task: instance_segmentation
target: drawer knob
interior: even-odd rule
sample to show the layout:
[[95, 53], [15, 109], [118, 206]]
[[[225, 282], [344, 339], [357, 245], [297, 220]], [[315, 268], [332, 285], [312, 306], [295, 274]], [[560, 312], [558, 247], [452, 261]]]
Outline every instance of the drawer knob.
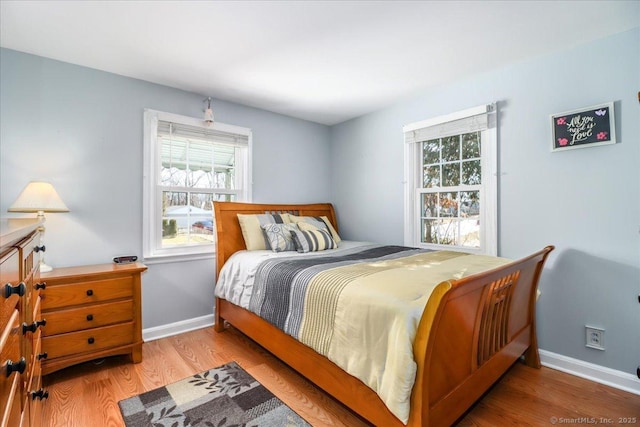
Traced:
[[11, 284], [6, 284], [4, 288], [4, 294], [5, 298], [9, 298], [12, 294], [16, 294], [20, 296], [21, 297], [25, 295], [26, 291], [26, 286], [23, 281], [21, 283], [15, 286], [11, 286]]
[[34, 286], [35, 289], [37, 290], [42, 289], [42, 290], [46, 289], [46, 282], [41, 282], [43, 283], [36, 283]]
[[48, 353], [46, 352], [42, 352], [44, 353], [41, 353], [37, 355], [37, 359], [40, 360], [47, 359], [48, 355]]
[[21, 374], [25, 371], [26, 367], [26, 360], [23, 356], [18, 362], [14, 362], [10, 360], [7, 361], [6, 366], [6, 377], [9, 377], [13, 372], [17, 372]]
[[28, 332], [30, 332], [35, 333], [38, 327], [47, 325], [46, 324], [46, 319], [44, 319], [40, 321], [35, 321], [31, 324], [29, 326], [26, 322], [22, 324], [22, 328], [23, 334], [24, 335]]
[[93, 290], [90, 289], [86, 291], [87, 296], [92, 296], [93, 294]]
[[88, 344], [94, 344], [95, 340], [93, 337], [89, 337], [91, 338], [88, 338]]
[[31, 392], [32, 401], [33, 400], [35, 400], [37, 398], [41, 400], [46, 399], [49, 397], [49, 392], [41, 388], [39, 390]]
[[93, 320], [93, 316], [94, 315], [90, 314], [86, 316], [87, 321], [91, 321]]
[[44, 252], [46, 251], [46, 249], [45, 245], [40, 245], [42, 246], [35, 246], [33, 251], [37, 253], [41, 251]]

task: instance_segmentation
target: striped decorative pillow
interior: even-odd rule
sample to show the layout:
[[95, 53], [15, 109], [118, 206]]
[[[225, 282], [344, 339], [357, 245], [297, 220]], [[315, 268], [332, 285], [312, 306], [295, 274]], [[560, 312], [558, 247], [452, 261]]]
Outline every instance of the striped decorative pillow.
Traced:
[[334, 241], [338, 243], [342, 240], [331, 223], [327, 216], [320, 216], [316, 217], [308, 216], [297, 216], [290, 214], [288, 216], [289, 222], [297, 223], [300, 229], [304, 230], [317, 229], [328, 231], [331, 235]]
[[337, 248], [337, 244], [328, 231], [317, 229], [315, 230], [309, 230], [305, 231], [301, 230], [293, 230], [291, 233], [297, 252], [304, 253], [309, 252], [320, 251]]
[[237, 214], [237, 215], [247, 250], [260, 250], [271, 249], [268, 239], [264, 231], [260, 226], [273, 223], [289, 223], [288, 214], [278, 215], [280, 214]]

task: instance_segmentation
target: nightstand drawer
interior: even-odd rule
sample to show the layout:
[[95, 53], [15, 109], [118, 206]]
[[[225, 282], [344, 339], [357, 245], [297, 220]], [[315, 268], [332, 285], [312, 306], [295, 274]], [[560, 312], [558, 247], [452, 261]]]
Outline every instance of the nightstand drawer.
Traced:
[[131, 298], [133, 295], [133, 278], [130, 276], [117, 278], [92, 281], [88, 281], [80, 283], [53, 286], [49, 286], [41, 293], [42, 301], [42, 311], [45, 311], [57, 308], [113, 300], [124, 298]]
[[125, 300], [123, 301], [98, 304], [65, 310], [59, 310], [51, 312], [46, 312], [41, 316], [46, 319], [47, 323], [43, 328], [43, 333], [45, 337], [63, 333], [84, 330], [133, 320], [133, 300]]
[[42, 337], [42, 350], [48, 354], [47, 361], [60, 357], [90, 352], [130, 344], [132, 344], [134, 335], [134, 322], [128, 322], [128, 323], [91, 329], [59, 335]]

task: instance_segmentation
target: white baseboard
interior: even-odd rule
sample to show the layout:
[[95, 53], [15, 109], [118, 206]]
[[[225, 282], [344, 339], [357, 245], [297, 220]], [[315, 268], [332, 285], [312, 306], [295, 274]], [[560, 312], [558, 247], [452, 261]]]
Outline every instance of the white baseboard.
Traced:
[[214, 314], [204, 316], [185, 320], [165, 325], [145, 329], [142, 331], [143, 341], [146, 342], [155, 340], [202, 328], [208, 327], [214, 325]]
[[635, 394], [640, 395], [640, 380], [635, 375], [594, 364], [548, 351], [544, 350], [539, 350], [542, 365], [599, 383]]

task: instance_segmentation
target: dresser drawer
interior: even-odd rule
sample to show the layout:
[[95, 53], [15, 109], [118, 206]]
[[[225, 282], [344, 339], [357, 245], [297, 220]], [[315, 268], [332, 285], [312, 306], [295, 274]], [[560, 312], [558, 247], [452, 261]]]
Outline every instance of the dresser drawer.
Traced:
[[[4, 413], [0, 412], [0, 426], [5, 426], [10, 427], [19, 426], [22, 413], [21, 412], [21, 404], [20, 399], [21, 395], [20, 390], [20, 378], [16, 376], [12, 376], [7, 380], [10, 384], [8, 389], [9, 391], [7, 395], [0, 403], [0, 408]], [[6, 398], [6, 404], [4, 403]]]
[[6, 299], [2, 296], [0, 296], [0, 307], [2, 311], [0, 314], [0, 329], [4, 325], [6, 325], [9, 321], [13, 314], [17, 311], [16, 306], [19, 301], [19, 297], [16, 295], [12, 295], [10, 298]]
[[124, 300], [124, 301], [96, 304], [70, 309], [45, 312], [42, 316], [47, 322], [43, 329], [43, 333], [45, 337], [63, 333], [77, 331], [119, 323], [121, 323], [133, 320], [133, 300]]
[[42, 311], [65, 307], [125, 298], [131, 298], [133, 295], [133, 278], [130, 276], [124, 277], [116, 278], [53, 286], [47, 285], [46, 289], [42, 291], [41, 295], [42, 301]]
[[65, 356], [91, 352], [129, 344], [133, 343], [134, 331], [134, 322], [128, 322], [128, 323], [91, 329], [52, 336], [47, 336], [42, 338], [42, 351], [48, 354], [47, 360]]
[[20, 377], [20, 373], [12, 373], [8, 378], [6, 374], [7, 370], [7, 361], [17, 362], [21, 359], [20, 342], [20, 335], [21, 335], [19, 319], [19, 312], [15, 309], [5, 328], [0, 331], [0, 402], [4, 403], [10, 396], [12, 385], [16, 376]]
[[42, 335], [39, 329], [33, 336], [32, 345], [32, 352], [30, 356], [28, 365], [29, 373], [29, 377], [33, 378], [40, 375], [41, 365], [41, 359], [37, 356], [41, 354], [41, 343]]
[[[20, 244], [21, 261], [20, 274], [21, 280], [25, 283], [26, 289], [25, 295], [23, 298], [25, 306], [23, 307], [33, 307], [36, 299], [40, 293], [34, 287], [39, 277], [39, 253], [34, 252], [34, 248], [36, 247], [40, 234], [36, 233], [27, 240]], [[29, 323], [35, 320], [27, 309], [25, 312], [25, 320]]]
[[19, 285], [19, 253], [16, 249], [12, 251], [0, 259], [0, 327], [6, 324], [20, 300], [19, 294], [13, 294], [7, 298], [5, 296], [5, 287], [8, 283], [11, 287], [15, 287]]

